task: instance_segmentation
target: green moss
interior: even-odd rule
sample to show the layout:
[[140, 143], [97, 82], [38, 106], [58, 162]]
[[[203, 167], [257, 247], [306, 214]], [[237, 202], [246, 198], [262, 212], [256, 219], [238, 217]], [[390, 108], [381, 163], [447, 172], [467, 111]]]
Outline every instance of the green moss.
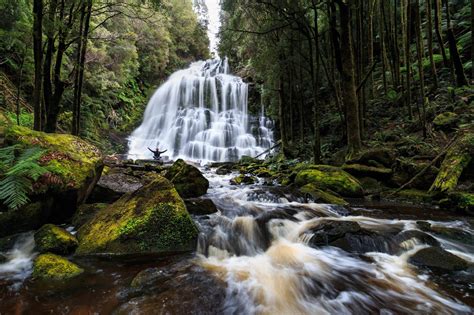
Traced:
[[167, 170], [166, 174], [166, 178], [170, 180], [174, 185], [180, 196], [184, 198], [188, 198], [199, 197], [207, 193], [209, 186], [209, 182], [201, 173], [197, 168], [184, 162], [182, 159], [179, 159]]
[[334, 194], [327, 192], [323, 191], [312, 184], [308, 184], [304, 186], [299, 190], [302, 192], [310, 195], [318, 202], [329, 204], [345, 206], [349, 205], [350, 204], [340, 197], [339, 197]]
[[85, 271], [75, 264], [70, 262], [64, 258], [53, 254], [42, 254], [36, 258], [34, 262], [33, 277], [38, 279], [49, 280], [66, 280], [77, 276], [83, 273]]
[[456, 113], [450, 112], [447, 112], [437, 115], [433, 121], [433, 124], [438, 127], [442, 127], [447, 126], [454, 125], [458, 119], [458, 115]]
[[5, 138], [8, 143], [18, 143], [27, 146], [36, 145], [49, 150], [41, 159], [41, 163], [55, 176], [54, 184], [60, 185], [63, 188], [73, 188], [81, 186], [92, 178], [96, 177], [102, 166], [102, 156], [98, 149], [92, 145], [72, 135], [60, 134], [49, 134], [32, 130], [24, 127], [8, 124], [5, 130]]
[[42, 253], [49, 252], [57, 254], [69, 254], [73, 252], [77, 248], [78, 244], [76, 237], [75, 237], [65, 230], [61, 228], [51, 224], [46, 224], [40, 229], [34, 235], [37, 252], [38, 251]]
[[347, 197], [362, 197], [364, 193], [361, 185], [358, 180], [351, 175], [339, 168], [325, 165], [313, 165], [297, 174], [295, 181], [296, 184], [301, 187], [311, 183], [321, 190], [328, 190], [333, 191], [342, 196]]
[[468, 166], [474, 153], [474, 132], [470, 131], [465, 131], [464, 133], [448, 151], [439, 171], [438, 175], [430, 189], [430, 191], [445, 192], [453, 191], [457, 187], [458, 181], [465, 168]]
[[407, 189], [401, 191], [397, 193], [397, 197], [401, 198], [403, 200], [414, 203], [431, 203], [433, 200], [433, 195], [430, 193], [425, 191], [413, 189]]
[[250, 185], [256, 183], [257, 179], [255, 177], [242, 174], [238, 176], [231, 179], [230, 182], [233, 185]]
[[389, 179], [392, 173], [391, 169], [383, 167], [378, 167], [370, 166], [359, 164], [346, 164], [342, 166], [342, 169], [352, 175], [359, 177], [371, 177], [381, 179]]
[[157, 253], [193, 250], [198, 231], [187, 211], [184, 203], [171, 183], [164, 178], [158, 177], [152, 183], [133, 193], [125, 195], [115, 203], [98, 212], [91, 221], [85, 224], [79, 231], [80, 245], [77, 251], [78, 254], [105, 253], [123, 254], [136, 253]]

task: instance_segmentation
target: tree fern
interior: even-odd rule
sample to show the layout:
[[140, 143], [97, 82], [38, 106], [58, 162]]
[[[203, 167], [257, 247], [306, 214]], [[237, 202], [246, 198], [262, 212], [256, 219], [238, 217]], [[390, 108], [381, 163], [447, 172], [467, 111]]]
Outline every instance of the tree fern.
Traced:
[[40, 178], [43, 174], [47, 173], [47, 169], [39, 164], [38, 162], [41, 157], [46, 151], [38, 147], [33, 147], [25, 149], [18, 145], [0, 148], [0, 170], [2, 174], [0, 182], [0, 200], [10, 209], [17, 209], [29, 202], [28, 194], [31, 192], [33, 183]]

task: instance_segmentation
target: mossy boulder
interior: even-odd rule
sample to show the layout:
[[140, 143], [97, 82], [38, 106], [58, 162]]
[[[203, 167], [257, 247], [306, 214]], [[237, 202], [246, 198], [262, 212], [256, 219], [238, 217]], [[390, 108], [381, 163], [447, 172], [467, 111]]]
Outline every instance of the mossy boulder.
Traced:
[[468, 166], [472, 165], [471, 161], [474, 154], [474, 126], [469, 127], [471, 128], [461, 130], [457, 140], [448, 150], [446, 156], [443, 161], [439, 172], [435, 180], [430, 189], [430, 191], [437, 192], [451, 192], [457, 187], [459, 179]]
[[445, 112], [436, 116], [434, 120], [433, 119], [433, 124], [435, 127], [437, 129], [445, 131], [450, 131], [454, 129], [452, 128], [455, 128], [457, 123], [459, 119], [459, 117], [456, 113], [450, 112]]
[[439, 171], [438, 167], [431, 165], [427, 162], [418, 161], [411, 159], [404, 158], [398, 160], [392, 176], [390, 180], [390, 184], [397, 187], [404, 185], [410, 181], [414, 176], [422, 171], [427, 167], [428, 167], [423, 173], [423, 174], [417, 177], [407, 188], [412, 189], [428, 190], [432, 184], [436, 177]]
[[32, 275], [35, 279], [48, 280], [65, 280], [76, 277], [84, 272], [84, 270], [75, 264], [62, 257], [49, 253], [40, 255], [35, 259], [33, 266], [33, 271]]
[[360, 152], [354, 157], [346, 162], [346, 164], [360, 164], [369, 166], [390, 168], [396, 160], [396, 155], [395, 151], [389, 148], [372, 148]]
[[447, 210], [463, 212], [473, 214], [474, 212], [474, 193], [462, 192], [453, 192], [448, 194], [448, 196], [440, 201], [440, 206]]
[[262, 162], [262, 161], [252, 157], [248, 156], [242, 156], [239, 161], [239, 164], [244, 165], [257, 164], [261, 164]]
[[183, 201], [170, 181], [162, 177], [158, 176], [153, 182], [133, 193], [126, 194], [116, 202], [100, 211], [78, 231], [79, 245], [76, 254], [82, 255], [95, 254], [162, 254], [166, 253], [190, 251], [194, 249], [198, 231], [187, 210]]
[[427, 204], [432, 203], [433, 199], [433, 194], [426, 191], [414, 189], [403, 189], [405, 190], [398, 191], [394, 196], [390, 195], [390, 197], [394, 197], [398, 200], [411, 203], [423, 203]]
[[363, 197], [364, 193], [361, 185], [357, 179], [340, 168], [324, 165], [312, 165], [298, 173], [295, 179], [296, 186], [302, 187], [308, 184], [312, 184], [319, 189], [324, 191], [328, 190], [336, 193], [343, 197]]
[[370, 177], [384, 181], [388, 181], [390, 178], [392, 173], [392, 169], [383, 167], [370, 166], [361, 164], [346, 164], [342, 166], [343, 170], [354, 176], [359, 177]]
[[54, 201], [52, 198], [46, 198], [41, 201], [31, 203], [13, 211], [0, 212], [0, 237], [6, 236], [21, 232], [37, 229], [49, 221], [52, 216], [52, 208]]
[[308, 184], [300, 188], [301, 193], [309, 194], [316, 202], [321, 203], [337, 205], [343, 206], [347, 206], [350, 204], [349, 203], [340, 197], [326, 191], [319, 189], [313, 184]]
[[186, 163], [181, 159], [178, 159], [167, 171], [165, 177], [173, 183], [180, 196], [183, 198], [192, 198], [199, 197], [207, 193], [209, 186], [209, 182], [196, 167], [193, 166]]
[[[74, 213], [79, 205], [85, 201], [100, 177], [103, 166], [103, 157], [99, 150], [94, 146], [75, 136], [63, 134], [49, 134], [32, 130], [24, 127], [18, 126], [2, 121], [0, 132], [0, 137], [4, 137], [6, 146], [17, 145], [26, 148], [34, 146], [40, 147], [45, 151], [38, 161], [48, 172], [35, 182], [33, 191], [29, 196], [35, 206], [35, 214], [31, 213], [32, 208], [28, 206], [18, 210], [12, 216], [23, 217], [26, 222], [9, 226], [1, 221], [10, 221], [7, 217], [0, 219], [1, 230], [0, 234], [5, 235], [37, 228], [47, 222], [60, 222], [70, 218]], [[38, 216], [42, 219], [37, 220]]]
[[257, 181], [257, 179], [253, 176], [241, 174], [241, 175], [238, 176], [231, 179], [230, 181], [231, 185], [251, 185], [256, 183]]
[[41, 253], [45, 253], [48, 252], [61, 255], [67, 255], [73, 253], [78, 246], [78, 242], [75, 236], [74, 236], [64, 229], [54, 225], [50, 224], [46, 224], [37, 231], [34, 235], [35, 242], [36, 246], [36, 250]]
[[86, 204], [79, 206], [78, 210], [77, 210], [72, 219], [72, 225], [77, 229], [79, 228], [89, 221], [100, 211], [108, 206], [109, 206], [109, 204], [103, 203], [95, 203], [93, 204]]

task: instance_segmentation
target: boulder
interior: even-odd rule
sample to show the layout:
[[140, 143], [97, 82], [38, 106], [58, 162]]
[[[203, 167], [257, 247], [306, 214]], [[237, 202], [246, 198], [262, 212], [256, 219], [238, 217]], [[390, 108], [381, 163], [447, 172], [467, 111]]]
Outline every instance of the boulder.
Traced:
[[47, 280], [66, 280], [77, 276], [83, 273], [85, 271], [75, 264], [62, 257], [52, 254], [41, 254], [34, 260], [32, 276], [36, 279]]
[[324, 191], [329, 190], [338, 194], [343, 197], [363, 197], [364, 193], [361, 185], [358, 180], [351, 175], [339, 168], [325, 165], [312, 165], [298, 173], [295, 179], [295, 182], [300, 188], [308, 184], [312, 184], [319, 189]]
[[112, 203], [116, 201], [125, 194], [133, 192], [143, 187], [143, 182], [138, 178], [134, 176], [126, 174], [124, 169], [115, 168], [110, 172], [102, 176], [92, 192], [91, 196], [88, 200], [89, 203]]
[[262, 162], [262, 161], [252, 157], [248, 156], [242, 156], [239, 161], [239, 164], [244, 165], [257, 164], [261, 164]]
[[98, 212], [109, 206], [109, 204], [103, 203], [96, 203], [92, 204], [86, 204], [79, 206], [79, 207], [74, 216], [72, 219], [72, 225], [77, 229], [78, 229], [93, 218]]
[[445, 112], [436, 116], [433, 122], [434, 127], [438, 130], [442, 130], [448, 132], [453, 130], [456, 126], [459, 119], [459, 117], [456, 113], [450, 112]]
[[[410, 181], [413, 177], [422, 171], [428, 166], [428, 162], [421, 162], [410, 159], [405, 158], [397, 160], [397, 163], [390, 181], [392, 185], [399, 187], [405, 184]], [[405, 188], [415, 189], [428, 190], [432, 184], [440, 170], [436, 167], [432, 165], [420, 176], [419, 176], [408, 186]]]
[[451, 192], [456, 188], [460, 177], [470, 163], [474, 154], [474, 131], [472, 127], [470, 128], [472, 129], [460, 130], [460, 135], [458, 139], [448, 150], [446, 156], [443, 161], [439, 172], [435, 180], [430, 189], [430, 191], [437, 192]]
[[474, 213], [474, 193], [462, 192], [453, 192], [448, 194], [448, 196], [444, 199], [440, 200], [440, 206], [447, 210], [460, 212], [472, 214]]
[[1, 253], [0, 254], [0, 264], [2, 264], [8, 261], [8, 257], [5, 255]]
[[116, 202], [98, 212], [92, 219], [79, 229], [78, 234], [80, 245], [75, 253], [80, 255], [97, 254], [162, 254], [166, 253], [190, 251], [194, 249], [198, 231], [177, 191], [169, 181], [158, 175], [153, 182], [133, 193], [126, 194]]
[[343, 170], [352, 175], [358, 177], [369, 177], [377, 179], [383, 181], [388, 181], [390, 178], [392, 173], [392, 169], [383, 167], [369, 166], [361, 164], [346, 164], [342, 166]]
[[319, 189], [312, 184], [308, 184], [302, 187], [301, 187], [300, 191], [306, 194], [308, 194], [316, 201], [314, 202], [329, 204], [344, 206], [348, 206], [350, 204], [349, 203], [340, 197], [335, 195], [328, 192], [323, 191]]
[[38, 228], [45, 223], [52, 222], [61, 222], [70, 218], [74, 213], [79, 205], [85, 201], [91, 192], [95, 184], [99, 180], [103, 166], [103, 156], [97, 148], [85, 141], [75, 136], [63, 134], [51, 134], [35, 131], [8, 123], [1, 120], [0, 136], [4, 137], [6, 146], [16, 145], [20, 148], [30, 148], [34, 146], [42, 148], [44, 152], [37, 162], [48, 171], [33, 184], [33, 192], [28, 196], [33, 203], [10, 213], [0, 213], [0, 235], [7, 235]]
[[369, 166], [390, 168], [396, 160], [396, 156], [395, 152], [391, 149], [387, 148], [372, 148], [367, 150], [362, 151], [349, 161], [346, 161], [346, 164], [360, 164]]
[[231, 185], [251, 185], [256, 183], [257, 181], [257, 179], [253, 176], [251, 176], [242, 174], [238, 176], [231, 179], [230, 181]]
[[199, 197], [207, 193], [209, 186], [209, 182], [201, 173], [197, 168], [184, 162], [183, 160], [179, 159], [167, 170], [165, 177], [173, 183], [180, 196], [183, 198], [192, 198]]
[[223, 163], [219, 165], [216, 170], [217, 171], [215, 171], [217, 175], [226, 175], [232, 173], [233, 169], [234, 169], [235, 165], [234, 163]]
[[186, 199], [185, 202], [186, 207], [189, 213], [197, 215], [207, 215], [215, 213], [218, 211], [214, 202], [210, 199], [192, 198], [194, 199]]
[[414, 255], [410, 257], [408, 261], [412, 264], [418, 266], [425, 267], [429, 269], [439, 269], [447, 271], [456, 271], [460, 270], [467, 269], [469, 266], [468, 262], [457, 256], [446, 251], [439, 247], [429, 247], [417, 251]]
[[64, 229], [54, 225], [50, 224], [46, 224], [37, 231], [34, 235], [35, 242], [36, 246], [36, 250], [41, 253], [45, 253], [48, 252], [61, 255], [65, 255], [72, 254], [78, 246], [78, 242], [75, 236], [71, 235], [69, 232]]

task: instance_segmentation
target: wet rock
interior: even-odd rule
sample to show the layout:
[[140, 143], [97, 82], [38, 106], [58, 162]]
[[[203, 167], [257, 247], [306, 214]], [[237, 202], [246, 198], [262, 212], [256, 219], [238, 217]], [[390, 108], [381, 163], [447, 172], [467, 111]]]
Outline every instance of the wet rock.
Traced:
[[76, 253], [81, 255], [102, 253], [111, 254], [164, 254], [174, 252], [190, 251], [194, 249], [198, 231], [186, 209], [185, 205], [172, 184], [165, 178], [159, 176], [152, 183], [133, 193], [125, 195], [113, 204], [100, 211], [78, 231], [79, 240], [80, 244]]
[[1, 253], [0, 254], [0, 264], [2, 264], [8, 261], [8, 260], [7, 256]]
[[388, 168], [382, 167], [369, 166], [361, 164], [346, 164], [342, 166], [343, 170], [354, 176], [359, 177], [370, 177], [384, 181], [388, 181], [390, 178], [392, 173], [392, 169]]
[[394, 163], [396, 159], [396, 153], [392, 149], [386, 148], [373, 148], [361, 152], [355, 157], [345, 163], [350, 164], [359, 164], [376, 167], [376, 168], [381, 167], [390, 168]]
[[35, 259], [33, 266], [33, 271], [32, 275], [35, 279], [50, 280], [66, 280], [77, 276], [83, 273], [85, 271], [75, 264], [62, 257], [52, 254], [42, 254]]
[[115, 168], [111, 173], [103, 175], [95, 187], [88, 201], [90, 203], [112, 203], [116, 201], [126, 193], [131, 193], [143, 187], [143, 184], [139, 178], [126, 174], [124, 169]]
[[0, 238], [0, 252], [6, 252], [13, 248], [15, 244], [23, 235], [24, 234], [13, 234], [15, 235], [11, 235], [4, 237]]
[[171, 270], [164, 270], [157, 268], [148, 269], [139, 273], [132, 282], [132, 298], [127, 302], [123, 304], [114, 311], [114, 314], [153, 314], [158, 311], [164, 314], [222, 314], [224, 310], [224, 306], [226, 293], [226, 288], [224, 283], [216, 279], [199, 267], [195, 266], [185, 266]]
[[236, 164], [230, 163], [226, 164], [224, 164], [218, 167], [215, 172], [216, 172], [217, 175], [226, 175], [232, 173], [233, 169], [235, 165]]
[[185, 201], [186, 207], [189, 213], [197, 215], [208, 215], [217, 212], [217, 209], [214, 203], [211, 199], [202, 199], [197, 198], [193, 199], [186, 199]]
[[40, 228], [34, 235], [35, 242], [36, 246], [36, 250], [41, 253], [51, 252], [52, 253], [62, 255], [67, 255], [73, 253], [78, 246], [78, 242], [75, 236], [71, 235], [69, 232], [64, 229], [57, 226], [51, 224], [47, 224]]
[[308, 184], [300, 188], [301, 192], [308, 194], [313, 198], [315, 202], [321, 203], [338, 205], [345, 206], [349, 205], [349, 203], [340, 197], [325, 191], [323, 191], [319, 189], [312, 184]]
[[424, 191], [413, 189], [403, 189], [405, 190], [397, 191], [394, 195], [390, 195], [390, 198], [391, 197], [395, 196], [397, 200], [403, 201], [411, 203], [423, 203], [428, 204], [432, 202], [433, 200], [433, 194], [430, 193], [426, 191]]
[[440, 200], [439, 204], [442, 208], [447, 210], [465, 213], [474, 214], [474, 193], [462, 192], [454, 192], [449, 194], [445, 199]]
[[431, 269], [439, 269], [447, 271], [455, 271], [460, 270], [467, 269], [469, 265], [466, 261], [461, 258], [446, 251], [438, 247], [428, 247], [420, 250], [413, 255], [409, 258], [409, 262], [414, 265], [424, 267]]
[[192, 198], [199, 197], [207, 193], [209, 186], [209, 182], [201, 173], [197, 168], [191, 165], [185, 163], [183, 160], [179, 159], [167, 170], [165, 177], [173, 183], [180, 196], [183, 198]]
[[102, 203], [95, 203], [93, 204], [85, 204], [80, 206], [76, 212], [72, 220], [72, 223], [76, 229], [78, 229], [89, 221], [100, 211], [107, 207], [110, 204]]
[[100, 176], [103, 168], [103, 158], [101, 153], [96, 147], [77, 137], [65, 134], [49, 134], [32, 130], [2, 121], [5, 140], [5, 145], [18, 145], [24, 147], [38, 146], [46, 151], [39, 159], [39, 163], [49, 171], [34, 183], [34, 191], [29, 195], [30, 199], [35, 201], [34, 210], [30, 205], [8, 214], [0, 214], [0, 235], [7, 235], [38, 228], [45, 223], [63, 221], [71, 218], [78, 206], [86, 200]]
[[433, 124], [437, 130], [442, 130], [446, 132], [448, 132], [453, 131], [456, 126], [459, 119], [459, 117], [456, 113], [450, 112], [445, 112], [436, 116], [434, 120], [433, 119]]
[[440, 244], [435, 238], [428, 234], [424, 232], [417, 230], [405, 230], [407, 231], [403, 231], [396, 235], [395, 240], [398, 244], [402, 244], [402, 247], [406, 248], [411, 246], [407, 244], [403, 247], [403, 243], [414, 239], [416, 244], [424, 244], [432, 246], [440, 246]]
[[474, 244], [474, 235], [468, 232], [461, 229], [447, 227], [441, 226], [432, 225], [428, 228], [426, 228], [426, 230], [437, 235], [438, 236], [452, 240], [460, 242], [467, 244], [472, 245]]
[[314, 228], [310, 230], [313, 234], [310, 241], [312, 245], [321, 246], [328, 245], [333, 242], [343, 237], [348, 233], [360, 233], [361, 229], [360, 225], [356, 222], [349, 221], [345, 221], [325, 220], [320, 223]]
[[364, 193], [361, 185], [358, 180], [351, 175], [339, 168], [325, 165], [313, 165], [299, 172], [296, 177], [295, 182], [300, 188], [308, 184], [312, 184], [316, 187], [324, 191], [332, 191], [343, 197], [363, 197]]
[[255, 184], [257, 180], [254, 176], [245, 175], [242, 174], [230, 180], [231, 185], [250, 185]]
[[257, 164], [261, 164], [262, 162], [262, 161], [249, 156], [242, 156], [239, 161], [239, 164], [244, 165]]

